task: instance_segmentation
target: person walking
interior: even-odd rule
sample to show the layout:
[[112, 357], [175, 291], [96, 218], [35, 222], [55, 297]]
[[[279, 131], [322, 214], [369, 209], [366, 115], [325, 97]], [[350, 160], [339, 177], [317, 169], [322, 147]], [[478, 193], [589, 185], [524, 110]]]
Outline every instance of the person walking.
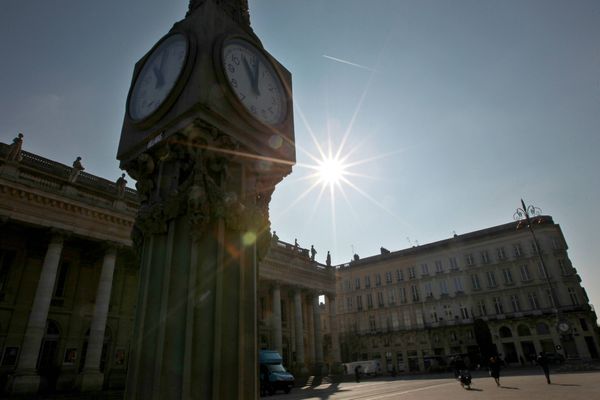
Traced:
[[538, 356], [537, 357], [536, 361], [541, 368], [542, 368], [548, 384], [551, 384], [549, 366], [549, 361], [548, 359], [543, 352], [540, 352]]
[[360, 381], [360, 372], [361, 366], [359, 365], [357, 365], [354, 370], [355, 375], [355, 379], [358, 384]]
[[500, 386], [500, 367], [501, 369], [500, 360], [495, 356], [491, 356], [489, 362], [489, 372], [491, 377], [493, 377], [498, 387]]

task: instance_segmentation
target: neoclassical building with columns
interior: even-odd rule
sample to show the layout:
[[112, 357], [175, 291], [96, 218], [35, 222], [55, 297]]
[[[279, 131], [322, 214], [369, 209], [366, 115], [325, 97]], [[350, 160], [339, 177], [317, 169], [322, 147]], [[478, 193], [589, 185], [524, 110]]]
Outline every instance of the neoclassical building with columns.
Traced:
[[[316, 262], [308, 249], [273, 238], [268, 254], [259, 264], [257, 348], [279, 350], [286, 366], [299, 375], [337, 372], [340, 363], [378, 358], [386, 368], [409, 372], [428, 371], [443, 365], [451, 355], [462, 354], [479, 361], [483, 347], [492, 347], [510, 362], [526, 362], [532, 353], [556, 351], [576, 360], [598, 358], [598, 330], [596, 316], [567, 253], [567, 244], [559, 225], [547, 216], [535, 228], [544, 262], [542, 266], [529, 232], [512, 223], [452, 237], [446, 240], [394, 252], [383, 249], [380, 254], [333, 267]], [[124, 388], [137, 298], [138, 263], [130, 236], [139, 202], [135, 191], [126, 187], [123, 179], [107, 180], [84, 172], [81, 158], [68, 166], [22, 150], [21, 143], [0, 145], [0, 385], [11, 393], [62, 390], [92, 391], [107, 388]]]

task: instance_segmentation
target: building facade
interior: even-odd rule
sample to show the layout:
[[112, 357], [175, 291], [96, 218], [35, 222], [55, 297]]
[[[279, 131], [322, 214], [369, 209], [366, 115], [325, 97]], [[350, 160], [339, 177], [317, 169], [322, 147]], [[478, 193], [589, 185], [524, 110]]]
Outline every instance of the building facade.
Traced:
[[[343, 362], [380, 358], [389, 369], [408, 372], [425, 371], [442, 365], [449, 356], [466, 353], [476, 363], [486, 340], [510, 362], [525, 362], [538, 351], [556, 351], [578, 359], [598, 358], [598, 332], [596, 316], [567, 253], [567, 245], [559, 226], [549, 216], [535, 227], [546, 269], [532, 247], [531, 233], [511, 223], [396, 252], [382, 250], [382, 254], [338, 266], [321, 265], [308, 249], [273, 238], [270, 250], [259, 266], [258, 315], [258, 348], [278, 350], [287, 366], [299, 375], [332, 371]], [[13, 145], [0, 144], [0, 384], [12, 393], [27, 392], [32, 386], [44, 391], [124, 387], [137, 298], [138, 263], [130, 237], [138, 205], [137, 194], [120, 179], [112, 182], [84, 172], [80, 158], [70, 167], [22, 150], [16, 138]]]
[[567, 244], [560, 228], [550, 217], [540, 217], [534, 229], [543, 261], [538, 255], [535, 243], [528, 229], [517, 229], [518, 223], [511, 223], [392, 253], [383, 250], [381, 255], [360, 259], [337, 268], [338, 319], [342, 344], [343, 360], [383, 359], [390, 370], [393, 366], [399, 371], [425, 371], [443, 365], [452, 355], [468, 355], [472, 363], [482, 363], [481, 350], [486, 342], [509, 363], [527, 363], [539, 352], [559, 352], [569, 358], [585, 359], [598, 358], [598, 339], [596, 317], [580, 278], [568, 257]]

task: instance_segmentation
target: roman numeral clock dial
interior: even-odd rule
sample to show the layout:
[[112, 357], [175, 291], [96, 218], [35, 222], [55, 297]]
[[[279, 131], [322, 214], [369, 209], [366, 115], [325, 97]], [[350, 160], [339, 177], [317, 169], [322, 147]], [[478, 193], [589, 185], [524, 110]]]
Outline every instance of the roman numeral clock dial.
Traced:
[[280, 78], [272, 64], [264, 53], [250, 42], [239, 38], [226, 40], [222, 49], [222, 67], [230, 87], [247, 112], [255, 119], [269, 126], [277, 126], [284, 122], [288, 113], [286, 93]]

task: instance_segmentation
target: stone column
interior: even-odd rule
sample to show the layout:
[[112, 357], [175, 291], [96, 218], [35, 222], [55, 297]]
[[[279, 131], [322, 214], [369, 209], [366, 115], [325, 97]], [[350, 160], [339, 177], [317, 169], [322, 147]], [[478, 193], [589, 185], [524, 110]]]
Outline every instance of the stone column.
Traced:
[[295, 317], [295, 324], [296, 350], [296, 365], [302, 372], [306, 372], [305, 362], [304, 345], [304, 332], [302, 313], [302, 295], [300, 290], [296, 289], [294, 293]]
[[314, 349], [315, 369], [317, 374], [320, 375], [322, 374], [323, 362], [323, 349], [322, 338], [321, 323], [319, 309], [319, 297], [318, 293], [313, 295], [313, 315], [314, 337]]
[[338, 322], [336, 314], [336, 296], [332, 294], [327, 295], [329, 304], [330, 327], [332, 346], [332, 351], [333, 361], [335, 365], [341, 364], [341, 355], [339, 341], [339, 337]]
[[40, 378], [36, 370], [36, 365], [42, 340], [44, 336], [48, 314], [63, 246], [63, 237], [58, 234], [53, 234], [47, 249], [42, 268], [37, 288], [31, 309], [19, 359], [10, 391], [14, 394], [33, 393], [37, 393], [39, 386]]
[[100, 370], [100, 362], [104, 341], [104, 337], [111, 293], [116, 256], [116, 248], [110, 247], [105, 253], [100, 276], [91, 326], [84, 369], [81, 375], [79, 384], [82, 391], [94, 391], [101, 390], [104, 379], [104, 375]]
[[272, 291], [273, 312], [272, 325], [274, 345], [274, 349], [282, 355], [282, 335], [281, 302], [281, 291], [279, 283], [276, 282], [273, 286]]

